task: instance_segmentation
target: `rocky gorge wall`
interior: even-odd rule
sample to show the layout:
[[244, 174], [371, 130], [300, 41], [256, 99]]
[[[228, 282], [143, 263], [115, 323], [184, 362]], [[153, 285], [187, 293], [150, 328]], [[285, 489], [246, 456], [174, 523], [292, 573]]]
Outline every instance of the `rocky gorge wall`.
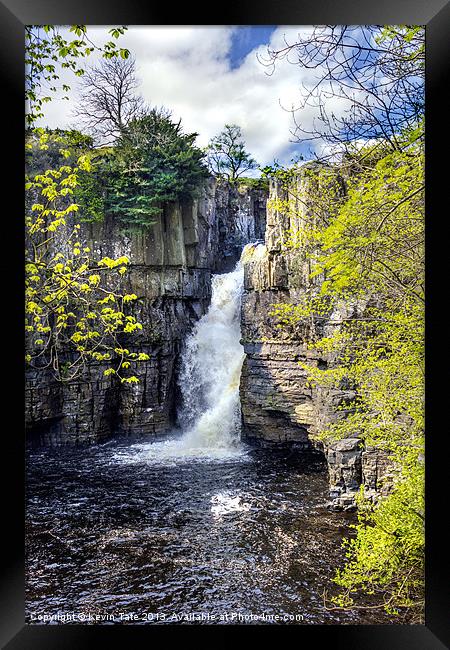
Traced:
[[331, 357], [308, 350], [306, 341], [312, 330], [317, 337], [327, 336], [346, 319], [357, 316], [364, 306], [341, 304], [330, 315], [293, 327], [276, 328], [277, 320], [269, 314], [277, 303], [298, 303], [306, 293], [313, 294], [324, 280], [320, 275], [311, 280], [311, 268], [307, 253], [301, 246], [293, 253], [284, 247], [289, 238], [301, 241], [302, 230], [313, 217], [313, 208], [310, 198], [320, 187], [314, 186], [315, 180], [309, 174], [300, 173], [289, 193], [278, 182], [272, 182], [267, 207], [267, 224], [265, 236], [265, 249], [261, 257], [245, 265], [244, 293], [241, 310], [242, 341], [246, 355], [242, 370], [240, 387], [243, 439], [249, 442], [266, 445], [291, 445], [306, 450], [324, 452], [328, 467], [330, 486], [330, 506], [338, 508], [353, 508], [361, 484], [365, 484], [366, 494], [374, 498], [389, 487], [391, 467], [389, 459], [378, 450], [364, 448], [358, 438], [351, 438], [325, 444], [317, 440], [317, 433], [328, 423], [339, 417], [345, 417], [345, 410], [337, 410], [355, 397], [354, 390], [313, 388], [307, 384], [307, 371], [300, 366], [299, 362], [324, 368], [333, 361]]
[[[108, 215], [99, 223], [81, 223], [80, 242], [91, 249], [94, 258], [127, 256], [130, 260], [129, 269], [124, 277], [123, 291], [138, 295], [132, 311], [144, 328], [133, 340], [133, 349], [150, 355], [150, 360], [137, 366], [138, 385], [119, 384], [114, 377], [103, 376], [103, 365], [91, 363], [81, 378], [62, 384], [57, 382], [43, 370], [30, 370], [26, 377], [25, 403], [26, 425], [29, 437], [34, 444], [62, 445], [105, 440], [113, 435], [134, 433], [161, 434], [171, 429], [176, 421], [178, 363], [183, 340], [194, 324], [207, 310], [211, 296], [211, 273], [226, 271], [235, 265], [246, 242], [264, 232], [266, 192], [246, 187], [235, 188], [211, 178], [203, 185], [199, 198], [186, 204], [173, 203], [165, 206], [162, 216], [150, 228], [127, 235], [115, 220]], [[67, 232], [61, 231], [56, 247], [63, 245]], [[67, 231], [74, 224], [67, 223]]]
[[[218, 255], [214, 271], [219, 272], [228, 272], [232, 270], [240, 256], [243, 248], [246, 243], [264, 240], [266, 227], [266, 206], [268, 195], [268, 191], [264, 189], [250, 188], [244, 185], [236, 185], [232, 186], [221, 183], [216, 194], [216, 208], [218, 235]], [[253, 215], [250, 220], [247, 215]]]

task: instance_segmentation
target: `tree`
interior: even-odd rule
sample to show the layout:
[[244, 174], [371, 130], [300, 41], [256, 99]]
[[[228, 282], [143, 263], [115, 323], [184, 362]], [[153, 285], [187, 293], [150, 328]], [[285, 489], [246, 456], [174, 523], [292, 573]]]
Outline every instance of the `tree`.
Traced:
[[[296, 201], [307, 202], [309, 217], [298, 239], [285, 242], [287, 255], [307, 255], [312, 268], [311, 277], [323, 278], [300, 302], [277, 304], [272, 314], [281, 328], [308, 325], [330, 315], [339, 303], [354, 304], [356, 315], [344, 321], [331, 335], [317, 339], [313, 327], [307, 344], [330, 360], [326, 369], [304, 365], [311, 387], [339, 389], [343, 384], [356, 390], [356, 399], [340, 406], [342, 417], [319, 433], [324, 441], [357, 436], [364, 444], [387, 452], [392, 460], [394, 476], [390, 494], [372, 503], [361, 493], [356, 536], [345, 541], [346, 563], [334, 578], [341, 591], [330, 598], [336, 607], [364, 607], [359, 598], [362, 593], [373, 599], [373, 604], [409, 622], [423, 622], [424, 571], [424, 217], [423, 27], [343, 27], [314, 28], [313, 33], [273, 55], [272, 62], [288, 53], [298, 55], [298, 65], [318, 70], [317, 86], [304, 90], [302, 107], [316, 101], [320, 117], [310, 130], [297, 121], [294, 133], [302, 140], [314, 139], [339, 148], [341, 155], [332, 165], [323, 164], [302, 171], [315, 177], [316, 182], [310, 196], [299, 196], [292, 180], [300, 170], [272, 170], [271, 174], [285, 183], [289, 200], [276, 208], [295, 212]], [[350, 102], [341, 117], [327, 113], [327, 101], [331, 96]], [[330, 177], [341, 179], [330, 183]]]
[[238, 178], [245, 172], [257, 168], [258, 166], [255, 160], [245, 150], [245, 143], [242, 138], [241, 130], [239, 126], [226, 124], [224, 130], [210, 141], [206, 149], [208, 164], [213, 173], [221, 177], [225, 177], [231, 183], [235, 183]]
[[[134, 383], [139, 380], [128, 371], [135, 362], [148, 360], [147, 354], [130, 353], [123, 343], [127, 336], [142, 328], [135, 317], [127, 313], [127, 305], [138, 298], [133, 294], [121, 294], [118, 280], [126, 271], [129, 260], [125, 258], [93, 260], [89, 247], [82, 246], [79, 236], [79, 225], [70, 222], [80, 206], [73, 200], [81, 176], [91, 173], [90, 140], [76, 132], [51, 132], [42, 128], [31, 128], [37, 119], [43, 116], [43, 106], [52, 96], [42, 97], [44, 84], [58, 80], [57, 65], [70, 68], [80, 77], [84, 72], [78, 65], [79, 57], [88, 56], [97, 47], [88, 39], [86, 26], [75, 25], [70, 28], [79, 38], [70, 42], [62, 38], [55, 26], [27, 27], [27, 93], [28, 103], [27, 122], [30, 126], [27, 134], [26, 149], [28, 153], [37, 152], [39, 160], [28, 159], [26, 182], [26, 264], [25, 269], [26, 361], [32, 368], [51, 371], [57, 381], [70, 380], [82, 373], [91, 361], [108, 365], [103, 374], [116, 374], [122, 382]], [[112, 41], [101, 50], [107, 59], [120, 54], [126, 58], [128, 50], [118, 50]], [[116, 39], [125, 30], [118, 28], [110, 31]]]
[[[309, 348], [329, 361], [325, 368], [302, 364], [312, 389], [332, 391], [348, 387], [356, 392], [356, 399], [339, 405], [340, 419], [322, 429], [318, 437], [327, 444], [336, 439], [358, 437], [365, 446], [381, 450], [390, 456], [393, 469], [392, 492], [374, 504], [366, 500], [363, 492], [359, 499], [359, 521], [354, 538], [345, 541], [347, 563], [336, 575], [335, 582], [343, 590], [330, 598], [334, 605], [348, 609], [365, 607], [360, 600], [361, 593], [373, 599], [372, 608], [379, 607], [410, 622], [423, 621], [424, 557], [424, 316], [423, 185], [423, 148], [416, 145], [416, 153], [393, 152], [383, 157], [369, 169], [365, 160], [364, 172], [346, 180], [346, 195], [339, 196], [339, 185], [329, 184], [330, 168], [317, 166], [310, 173], [318, 177], [308, 201], [310, 216], [298, 239], [294, 237], [285, 243], [286, 254], [304, 257], [305, 251], [312, 269], [310, 277], [320, 276], [324, 280], [309, 289], [298, 302], [277, 304], [271, 314], [281, 328], [301, 332]], [[355, 305], [354, 313], [324, 338], [318, 338], [314, 325], [328, 319], [338, 305]], [[325, 219], [320, 219], [325, 204], [333, 206]], [[280, 202], [276, 209], [286, 210]]]
[[195, 197], [200, 183], [209, 174], [203, 163], [204, 153], [194, 144], [198, 133], [184, 134], [180, 121], [174, 122], [166, 109], [153, 109], [143, 117], [130, 121], [127, 128], [120, 137], [107, 163], [106, 178], [107, 194], [106, 209], [117, 216], [126, 226], [143, 226], [151, 224], [157, 216], [162, 213], [164, 203], [177, 200], [185, 200]]
[[94, 262], [89, 248], [81, 245], [79, 234], [80, 226], [76, 224], [67, 228], [71, 214], [78, 210], [77, 204], [66, 200], [75, 190], [79, 173], [90, 169], [89, 158], [85, 155], [79, 157], [75, 167], [67, 165], [35, 175], [26, 185], [28, 200], [26, 255], [26, 331], [28, 335], [26, 361], [35, 369], [49, 369], [58, 381], [72, 380], [81, 373], [90, 361], [105, 363], [110, 366], [104, 374], [115, 374], [124, 382], [131, 383], [138, 380], [134, 376], [126, 377], [124, 371], [135, 361], [143, 361], [149, 358], [146, 354], [130, 353], [117, 338], [143, 328], [133, 315], [126, 314], [127, 305], [138, 298], [135, 294], [120, 294], [120, 278], [126, 272], [129, 261], [126, 257], [111, 259], [106, 257]]
[[[88, 57], [94, 52], [99, 52], [104, 59], [111, 59], [119, 56], [124, 59], [128, 58], [129, 50], [125, 48], [117, 48], [114, 40], [106, 42], [103, 47], [96, 46], [89, 37], [86, 25], [71, 25], [68, 31], [77, 37], [72, 40], [65, 38], [61, 32], [61, 27], [52, 25], [25, 25], [25, 32], [25, 95], [27, 104], [26, 117], [26, 124], [31, 127], [39, 119], [44, 117], [44, 105], [52, 100], [52, 96], [60, 90], [64, 93], [63, 98], [68, 99], [67, 93], [71, 90], [69, 85], [63, 83], [58, 87], [60, 76], [60, 69], [71, 71], [75, 76], [80, 77], [86, 72], [80, 64], [81, 59]], [[109, 33], [113, 39], [118, 39], [126, 30], [125, 26], [112, 28]]]
[[86, 128], [93, 136], [99, 144], [106, 145], [111, 144], [116, 141], [118, 137], [124, 133], [127, 126], [131, 121], [143, 116], [146, 109], [144, 99], [136, 93], [139, 84], [135, 72], [135, 59], [130, 57], [126, 59], [116, 57], [107, 59], [101, 59], [99, 63], [87, 69], [81, 78], [78, 102], [74, 115]]
[[[319, 26], [301, 33], [295, 42], [286, 42], [286, 47], [276, 50], [268, 48], [267, 55], [259, 58], [272, 75], [275, 71], [278, 61], [285, 59], [306, 71], [315, 71], [311, 81], [301, 87], [299, 104], [292, 112], [294, 123], [293, 134], [297, 142], [321, 142], [321, 151], [315, 153], [322, 158], [354, 148], [355, 143], [371, 141], [373, 145], [387, 146], [395, 150], [403, 150], [401, 134], [418, 128], [417, 138], [423, 138], [424, 88], [424, 71], [425, 59], [424, 28], [420, 26], [379, 26], [375, 25], [357, 26]], [[303, 116], [311, 113], [312, 108], [317, 116], [310, 127], [304, 123]]]

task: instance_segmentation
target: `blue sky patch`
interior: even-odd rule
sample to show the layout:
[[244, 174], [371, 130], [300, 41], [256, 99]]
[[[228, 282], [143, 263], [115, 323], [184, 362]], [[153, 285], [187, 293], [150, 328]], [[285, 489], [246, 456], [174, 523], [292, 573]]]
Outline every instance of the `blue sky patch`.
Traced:
[[230, 61], [232, 69], [238, 68], [249, 53], [262, 44], [268, 44], [271, 36], [277, 26], [264, 25], [262, 26], [238, 26], [232, 36], [232, 45], [230, 55]]

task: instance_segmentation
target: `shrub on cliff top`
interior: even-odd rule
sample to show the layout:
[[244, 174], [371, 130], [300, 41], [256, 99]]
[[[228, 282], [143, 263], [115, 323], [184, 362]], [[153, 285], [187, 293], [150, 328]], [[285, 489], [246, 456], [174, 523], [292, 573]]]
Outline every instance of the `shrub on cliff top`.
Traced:
[[251, 189], [269, 191], [269, 181], [267, 177], [262, 176], [258, 178], [244, 177], [240, 177], [238, 181], [238, 188], [243, 187]]

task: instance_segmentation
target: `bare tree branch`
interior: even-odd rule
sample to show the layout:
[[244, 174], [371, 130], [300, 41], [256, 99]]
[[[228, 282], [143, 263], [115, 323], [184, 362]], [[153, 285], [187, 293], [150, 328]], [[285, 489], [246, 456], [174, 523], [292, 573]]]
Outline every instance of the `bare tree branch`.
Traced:
[[87, 70], [81, 79], [81, 88], [79, 92], [79, 102], [73, 114], [93, 137], [100, 146], [114, 143], [120, 135], [123, 135], [129, 122], [143, 116], [146, 111], [146, 106], [142, 97], [137, 94], [139, 83], [135, 74], [135, 60], [131, 58], [126, 59], [116, 58], [103, 59], [96, 65]]
[[[397, 136], [403, 130], [415, 127], [423, 114], [424, 102], [424, 65], [423, 28], [419, 27], [404, 38], [401, 26], [393, 28], [389, 38], [384, 38], [386, 27], [374, 25], [354, 26], [327, 26], [317, 26], [308, 34], [300, 33], [296, 42], [288, 42], [285, 38], [286, 47], [276, 50], [268, 48], [266, 57], [259, 56], [259, 61], [267, 68], [269, 76], [273, 74], [279, 61], [286, 60], [304, 70], [314, 72], [315, 76], [301, 86], [298, 105], [287, 110], [292, 113], [294, 120], [293, 137], [300, 142], [321, 142], [345, 152], [358, 140], [372, 140], [383, 139], [391, 149], [398, 150], [403, 147]], [[305, 116], [312, 107], [317, 111], [318, 117], [314, 119], [312, 126], [306, 124]]]

